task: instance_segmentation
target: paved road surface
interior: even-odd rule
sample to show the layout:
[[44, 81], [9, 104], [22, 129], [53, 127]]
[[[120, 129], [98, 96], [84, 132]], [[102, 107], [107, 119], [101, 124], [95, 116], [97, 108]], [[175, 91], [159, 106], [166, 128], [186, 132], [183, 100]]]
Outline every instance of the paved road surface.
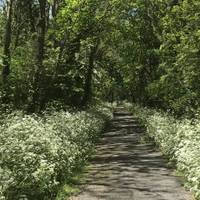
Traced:
[[138, 124], [136, 119], [133, 118], [131, 114], [126, 112], [123, 108], [118, 108], [108, 130], [103, 136], [97, 147], [97, 153], [94, 159], [92, 160], [86, 175], [86, 181], [83, 185], [82, 192], [69, 200], [191, 200], [192, 198], [190, 194], [182, 187], [178, 178], [172, 175], [172, 170], [166, 165], [167, 161], [162, 157], [160, 153], [155, 151], [153, 146], [151, 143], [147, 144], [142, 144], [138, 141], [142, 134], [142, 131]]

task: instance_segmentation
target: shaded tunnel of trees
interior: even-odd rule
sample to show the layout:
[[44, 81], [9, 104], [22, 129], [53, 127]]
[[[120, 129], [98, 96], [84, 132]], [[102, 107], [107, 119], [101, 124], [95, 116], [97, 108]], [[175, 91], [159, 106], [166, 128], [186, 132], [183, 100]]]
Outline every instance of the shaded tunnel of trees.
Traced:
[[200, 23], [200, 0], [101, 0], [18, 0], [0, 0], [0, 62], [1, 70], [0, 97], [1, 105], [7, 105], [30, 112], [37, 112], [46, 108], [53, 101], [72, 106], [83, 108], [92, 103], [101, 100], [105, 101], [126, 100], [144, 105], [170, 110], [180, 116], [186, 113], [191, 115], [198, 109], [200, 102], [200, 66], [200, 33], [199, 29]]

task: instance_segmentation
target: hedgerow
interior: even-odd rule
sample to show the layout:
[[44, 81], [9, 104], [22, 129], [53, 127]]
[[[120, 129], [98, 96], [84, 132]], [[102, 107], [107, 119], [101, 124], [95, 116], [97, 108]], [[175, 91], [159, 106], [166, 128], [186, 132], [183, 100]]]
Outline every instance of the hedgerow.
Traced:
[[186, 119], [180, 120], [176, 119], [171, 115], [163, 112], [138, 106], [127, 104], [126, 105], [142, 122], [146, 127], [148, 135], [154, 140], [161, 150], [163, 154], [167, 155], [171, 159], [175, 162], [178, 170], [185, 176], [186, 180], [186, 186], [189, 187], [194, 194], [197, 199], [200, 199], [200, 146], [200, 119]]
[[73, 170], [84, 164], [90, 154], [92, 148], [96, 139], [103, 128], [107, 120], [111, 118], [112, 113], [110, 108], [101, 106], [96, 108], [97, 109], [92, 108], [87, 111], [84, 111], [72, 113], [65, 111], [57, 111], [44, 113], [43, 117], [35, 115], [26, 115], [21, 112], [14, 112], [2, 117], [0, 131], [0, 200], [8, 199], [9, 200], [17, 200], [21, 198], [38, 200], [43, 199], [52, 199], [54, 198], [59, 187], [64, 181], [72, 176]]

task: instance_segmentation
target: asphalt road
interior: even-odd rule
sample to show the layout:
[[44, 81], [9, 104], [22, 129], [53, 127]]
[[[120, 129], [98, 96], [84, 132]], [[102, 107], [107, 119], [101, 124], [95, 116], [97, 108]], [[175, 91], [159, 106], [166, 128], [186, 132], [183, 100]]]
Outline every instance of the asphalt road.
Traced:
[[191, 194], [184, 189], [178, 177], [175, 177], [173, 171], [167, 164], [167, 160], [162, 156], [160, 152], [156, 151], [152, 143], [142, 144], [141, 145], [140, 138], [143, 133], [142, 129], [136, 119], [122, 108], [118, 108], [115, 113], [114, 118], [111, 122], [110, 126], [101, 139], [97, 146], [97, 155], [93, 158], [86, 174], [86, 179], [82, 186], [81, 185], [82, 191], [77, 196], [71, 197], [71, 200], [189, 200], [193, 199]]

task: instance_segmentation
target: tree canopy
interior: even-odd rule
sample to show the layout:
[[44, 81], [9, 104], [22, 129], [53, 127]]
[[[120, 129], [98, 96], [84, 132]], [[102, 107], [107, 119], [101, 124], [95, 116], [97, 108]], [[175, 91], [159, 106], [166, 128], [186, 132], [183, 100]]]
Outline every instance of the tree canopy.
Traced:
[[39, 111], [45, 108], [49, 102], [58, 101], [71, 106], [84, 107], [97, 100], [106, 100], [110, 101], [127, 99], [141, 104], [170, 110], [179, 115], [186, 113], [192, 114], [199, 107], [199, 73], [199, 47], [200, 43], [199, 18], [199, 0], [142, 0], [127, 1], [121, 0], [104, 0], [100, 1], [94, 0], [30, 0], [11, 0], [1, 1], [0, 26], [0, 46], [2, 78], [1, 85], [1, 104], [10, 104], [17, 108], [22, 108], [30, 112]]

